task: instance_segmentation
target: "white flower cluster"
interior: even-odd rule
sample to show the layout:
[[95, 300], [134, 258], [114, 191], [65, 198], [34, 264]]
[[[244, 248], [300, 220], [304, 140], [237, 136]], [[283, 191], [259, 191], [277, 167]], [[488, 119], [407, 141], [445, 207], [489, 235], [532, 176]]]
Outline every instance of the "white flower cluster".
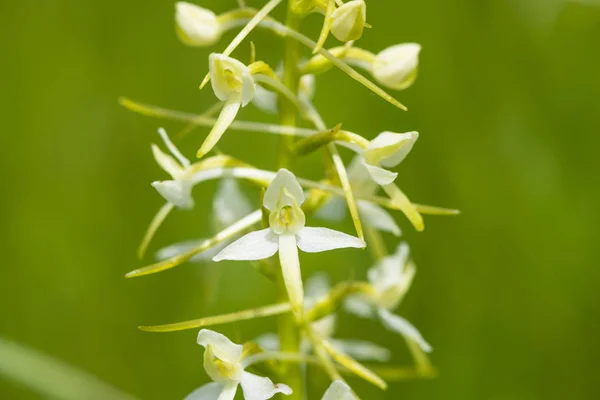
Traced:
[[[240, 385], [245, 399], [267, 400], [279, 393], [301, 400], [304, 387], [285, 373], [284, 363], [317, 364], [327, 372], [332, 382], [322, 400], [347, 400], [359, 398], [341, 376], [342, 371], [354, 374], [385, 390], [387, 384], [362, 362], [390, 362], [391, 350], [360, 338], [335, 338], [336, 324], [341, 309], [363, 318], [379, 320], [387, 329], [404, 337], [416, 363], [415, 376], [434, 374], [426, 355], [432, 348], [413, 325], [395, 313], [409, 289], [416, 270], [406, 243], [401, 241], [395, 253], [387, 255], [382, 233], [390, 233], [399, 238], [402, 232], [392, 212], [401, 211], [419, 232], [424, 228], [422, 214], [451, 215], [457, 211], [412, 203], [396, 183], [399, 174], [393, 170], [406, 159], [420, 135], [416, 132], [382, 132], [370, 139], [336, 126], [329, 128], [312, 102], [318, 77], [335, 66], [396, 107], [405, 108], [382, 88], [405, 90], [416, 81], [420, 46], [413, 43], [395, 45], [375, 54], [354, 45], [369, 27], [366, 0], [288, 0], [288, 19], [285, 25], [268, 14], [284, 0], [269, 0], [259, 11], [240, 4], [240, 8], [220, 15], [196, 4], [180, 2], [175, 5], [176, 32], [183, 43], [196, 48], [216, 45], [226, 31], [241, 27], [239, 33], [223, 51], [209, 54], [208, 74], [200, 88], [210, 81], [217, 103], [205, 114], [195, 115], [122, 100], [123, 105], [142, 114], [188, 122], [211, 129], [197, 150], [197, 160], [193, 163], [180, 152], [162, 128], [158, 131], [169, 154], [152, 144], [154, 159], [172, 179], [151, 183], [166, 202], [151, 222], [138, 253], [142, 258], [156, 232], [171, 211], [194, 209], [193, 188], [209, 180], [220, 180], [212, 211], [215, 232], [200, 239], [173, 244], [156, 252], [157, 262], [130, 272], [128, 278], [160, 272], [189, 262], [249, 261], [259, 271], [280, 284], [286, 301], [258, 308], [172, 324], [139, 327], [147, 331], [161, 332], [201, 328], [197, 342], [204, 347], [204, 369], [213, 382], [192, 391], [187, 400], [233, 400]], [[263, 170], [226, 154], [210, 154], [230, 130], [272, 133], [282, 137], [280, 160], [289, 160], [319, 151], [328, 159], [323, 168], [323, 178], [318, 181], [300, 178], [286, 168], [293, 163], [283, 161], [276, 170]], [[370, 247], [375, 261], [364, 281], [354, 279], [330, 285], [328, 277], [322, 272], [303, 282], [300, 251], [310, 253]], [[286, 58], [277, 69], [255, 59], [254, 45], [250, 62], [240, 61], [231, 55], [255, 28], [267, 29], [286, 40]], [[204, 328], [209, 326], [281, 314], [279, 334], [267, 333], [240, 346], [221, 334]], [[280, 114], [281, 126], [241, 120], [237, 116], [250, 103], [266, 113]], [[299, 32], [299, 22], [310, 12], [324, 15], [322, 32], [317, 42]], [[350, 214], [357, 236], [328, 228], [307, 226], [307, 218], [338, 222]], [[238, 182], [242, 181], [260, 189], [262, 198], [255, 209]], [[252, 373], [256, 364], [268, 361], [263, 368], [291, 386]], [[338, 150], [343, 147], [354, 153], [354, 160], [346, 166]], [[345, 45], [324, 49], [329, 33]], [[313, 51], [312, 58], [304, 59], [297, 43]], [[314, 128], [295, 127], [296, 118], [302, 118]], [[353, 68], [363, 69], [373, 76], [374, 83]]]

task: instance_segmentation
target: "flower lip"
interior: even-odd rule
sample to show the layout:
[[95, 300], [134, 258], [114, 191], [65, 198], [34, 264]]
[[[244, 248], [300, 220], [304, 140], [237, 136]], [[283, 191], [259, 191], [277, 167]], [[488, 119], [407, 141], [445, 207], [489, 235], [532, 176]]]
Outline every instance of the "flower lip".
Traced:
[[235, 59], [218, 53], [212, 53], [209, 57], [209, 66], [211, 77], [211, 82], [215, 95], [222, 101], [226, 101], [231, 100], [234, 96], [240, 100], [242, 106], [247, 105], [253, 98], [255, 94], [255, 83], [250, 71], [246, 65]]
[[372, 65], [371, 70], [374, 77], [382, 84], [390, 88], [397, 90], [402, 90], [407, 88], [413, 84], [417, 76], [419, 59], [418, 58], [422, 47], [416, 43], [405, 43], [392, 46], [380, 52], [376, 57]]
[[216, 15], [212, 11], [187, 2], [177, 2], [175, 7], [176, 9], [175, 18], [177, 26], [177, 34], [184, 43], [190, 46], [199, 47], [203, 47], [215, 44], [221, 38], [221, 26]]

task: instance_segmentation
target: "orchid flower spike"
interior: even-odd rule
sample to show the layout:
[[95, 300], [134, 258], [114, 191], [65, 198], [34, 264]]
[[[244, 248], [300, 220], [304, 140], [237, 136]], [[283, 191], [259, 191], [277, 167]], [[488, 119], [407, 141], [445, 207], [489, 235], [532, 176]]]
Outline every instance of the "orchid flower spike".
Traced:
[[183, 2], [177, 2], [175, 6], [176, 11], [175, 15], [176, 27], [176, 31], [181, 41], [188, 46], [199, 47], [206, 47], [214, 44], [221, 38], [222, 32], [221, 25], [218, 18], [214, 12], [191, 3]]
[[279, 251], [279, 256], [284, 280], [292, 306], [297, 314], [303, 311], [303, 287], [299, 260], [298, 249], [311, 253], [320, 252], [342, 248], [363, 248], [367, 245], [363, 240], [331, 229], [306, 227], [304, 213], [300, 206], [306, 200], [302, 189], [293, 173], [285, 169], [280, 169], [267, 188], [263, 201], [263, 205], [269, 212], [269, 228], [249, 233], [222, 250], [213, 260], [217, 261], [226, 260], [257, 260], [269, 258]]
[[344, 42], [361, 39], [366, 22], [366, 4], [364, 0], [353, 0], [344, 4], [335, 10], [331, 15], [331, 33], [339, 40]]
[[419, 55], [422, 47], [416, 43], [405, 43], [392, 46], [382, 51], [376, 55], [371, 65], [371, 73], [378, 82], [389, 88], [397, 90], [403, 90], [411, 86], [415, 81], [418, 75]]
[[327, 390], [321, 400], [357, 400], [356, 396], [353, 393], [350, 387], [344, 382], [340, 380], [335, 380], [330, 386]]
[[156, 181], [151, 184], [168, 202], [177, 207], [183, 209], [190, 209], [194, 207], [194, 201], [191, 195], [191, 191], [193, 186], [193, 176], [189, 174], [187, 170], [190, 166], [190, 161], [182, 155], [176, 147], [170, 140], [165, 130], [161, 127], [158, 132], [172, 155], [165, 154], [157, 145], [152, 145], [152, 149], [155, 160], [163, 170], [170, 174], [173, 179], [165, 181]]
[[213, 382], [202, 386], [187, 396], [185, 400], [233, 400], [238, 388], [241, 384], [245, 400], [265, 400], [270, 399], [278, 393], [289, 395], [293, 392], [286, 384], [275, 384], [268, 378], [255, 375], [244, 370], [243, 355], [243, 346], [233, 343], [224, 335], [204, 328], [198, 335], [197, 342], [205, 348], [204, 357], [204, 367]]
[[230, 57], [220, 54], [214, 53], [209, 56], [209, 65], [212, 87], [214, 92], [218, 99], [225, 102], [224, 106], [213, 128], [198, 151], [197, 156], [199, 159], [211, 151], [234, 120], [240, 109], [248, 104], [253, 98], [255, 94], [255, 82], [248, 67], [239, 61]]
[[377, 264], [368, 271], [368, 280], [373, 288], [374, 294], [368, 297], [362, 296], [353, 296], [346, 299], [345, 306], [346, 310], [358, 316], [366, 318], [378, 317], [386, 328], [416, 342], [424, 352], [432, 352], [432, 347], [422, 336], [420, 332], [407, 320], [390, 312], [397, 308], [409, 289], [416, 272], [416, 267], [410, 260], [410, 251], [407, 243], [401, 243], [394, 254], [381, 259]]

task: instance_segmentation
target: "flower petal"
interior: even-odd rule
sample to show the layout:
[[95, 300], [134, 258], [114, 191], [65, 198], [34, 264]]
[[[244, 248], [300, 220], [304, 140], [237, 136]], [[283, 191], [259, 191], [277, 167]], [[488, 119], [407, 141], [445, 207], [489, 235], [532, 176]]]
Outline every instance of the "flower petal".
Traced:
[[292, 392], [291, 388], [283, 384], [275, 384], [268, 378], [255, 375], [245, 371], [242, 376], [241, 384], [245, 400], [264, 400], [271, 399], [275, 394], [280, 393], [286, 395], [290, 395]]
[[362, 240], [358, 238], [341, 232], [326, 228], [305, 227], [297, 233], [298, 239], [297, 245], [302, 251], [310, 253], [316, 253], [341, 248], [362, 248], [366, 247], [366, 243]]
[[155, 160], [161, 168], [174, 178], [177, 178], [183, 171], [182, 167], [172, 156], [165, 153], [156, 145], [154, 144], [151, 146], [153, 154]]
[[266, 333], [257, 337], [252, 341], [260, 346], [263, 350], [276, 352], [280, 350], [280, 345], [279, 336], [274, 333]]
[[368, 171], [372, 179], [378, 184], [382, 186], [387, 185], [393, 183], [396, 178], [397, 178], [398, 174], [380, 167], [368, 164], [364, 164]]
[[346, 298], [344, 302], [344, 309], [348, 312], [359, 317], [366, 318], [372, 318], [374, 315], [373, 308], [368, 299], [358, 295], [354, 295]]
[[197, 343], [205, 348], [209, 345], [211, 346], [214, 356], [224, 361], [232, 363], [238, 363], [241, 359], [243, 351], [243, 346], [234, 343], [227, 337], [217, 332], [203, 328], [199, 333], [197, 339]]
[[235, 95], [226, 101], [216, 122], [211, 131], [201, 146], [197, 153], [197, 157], [200, 158], [212, 150], [218, 142], [234, 120], [242, 105], [241, 101], [239, 96]]
[[406, 338], [412, 340], [418, 344], [422, 350], [428, 353], [433, 350], [430, 344], [424, 339], [420, 333], [410, 322], [403, 318], [389, 312], [388, 310], [382, 308], [378, 310], [378, 314], [381, 319], [384, 326], [390, 330], [400, 334]]
[[401, 230], [390, 213], [382, 207], [374, 203], [363, 200], [359, 200], [358, 203], [359, 212], [366, 225], [368, 225], [380, 231], [389, 232], [398, 237], [401, 236]]
[[212, 260], [216, 262], [224, 260], [247, 260], [254, 261], [268, 258], [274, 255], [278, 249], [278, 236], [274, 234], [270, 228], [261, 230], [252, 232], [245, 235], [228, 246], [216, 255]]
[[333, 346], [357, 360], [364, 361], [372, 361], [387, 362], [391, 359], [391, 354], [389, 350], [374, 343], [368, 341], [349, 339], [332, 339], [331, 342]]
[[200, 387], [195, 390], [187, 396], [186, 396], [184, 400], [218, 400], [221, 393], [223, 389], [223, 385], [215, 382], [211, 382]]
[[310, 278], [306, 280], [305, 288], [306, 286], [306, 293], [307, 301], [309, 297], [310, 298], [315, 301], [324, 296], [328, 294], [331, 286], [329, 276], [324, 272], [314, 273]]
[[347, 210], [345, 198], [337, 196], [333, 196], [323, 204], [313, 215], [314, 217], [328, 221], [332, 221], [337, 222], [344, 220], [347, 215]]
[[279, 257], [284, 281], [288, 294], [289, 299], [293, 309], [297, 313], [302, 312], [303, 308], [304, 296], [303, 285], [300, 266], [296, 236], [292, 234], [283, 234], [279, 236]]
[[[299, 206], [304, 202], [305, 198], [304, 193], [294, 174], [286, 169], [283, 168], [278, 171], [276, 175], [269, 185], [264, 195], [263, 204], [269, 211], [274, 211], [279, 208], [285, 206], [293, 206], [292, 199], [288, 199], [290, 194]], [[284, 192], [288, 192], [288, 196]]]
[[248, 200], [245, 195], [241, 190], [236, 180], [231, 178], [221, 180], [213, 201], [213, 208], [215, 221], [218, 229], [219, 230], [234, 223], [244, 216], [249, 214], [253, 210]]
[[181, 180], [170, 180], [166, 181], [156, 181], [151, 184], [168, 202], [181, 209], [190, 209], [194, 208], [194, 201], [191, 195], [193, 184], [191, 181]]
[[337, 380], [332, 383], [323, 396], [322, 400], [355, 400], [356, 398], [352, 392], [351, 388], [344, 382], [340, 380]]
[[366, 162], [371, 165], [380, 165], [390, 168], [400, 164], [406, 157], [413, 147], [419, 136], [418, 132], [396, 133], [387, 131], [379, 134], [375, 139], [371, 140], [369, 147], [364, 153], [364, 157]]

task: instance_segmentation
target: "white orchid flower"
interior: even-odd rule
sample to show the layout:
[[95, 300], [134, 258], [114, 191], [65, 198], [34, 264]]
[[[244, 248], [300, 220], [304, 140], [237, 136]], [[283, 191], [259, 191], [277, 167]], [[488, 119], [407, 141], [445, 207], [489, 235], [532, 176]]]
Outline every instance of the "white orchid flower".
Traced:
[[280, 169], [266, 190], [263, 202], [264, 207], [270, 211], [269, 219], [270, 227], [262, 230], [250, 233], [239, 239], [221, 251], [213, 260], [217, 261], [226, 260], [257, 260], [269, 258], [279, 251], [279, 257], [282, 268], [282, 272], [291, 303], [296, 312], [301, 312], [303, 307], [303, 289], [298, 252], [298, 248], [305, 252], [313, 253], [342, 248], [363, 248], [367, 245], [363, 240], [332, 229], [305, 227], [305, 214], [300, 207], [305, 199], [302, 189], [293, 173], [285, 169]]
[[335, 380], [330, 386], [327, 390], [321, 400], [357, 400], [350, 387], [344, 382], [340, 380]]
[[162, 127], [158, 131], [166, 146], [169, 150], [171, 155], [166, 154], [157, 146], [153, 144], [152, 149], [155, 160], [163, 170], [170, 174], [173, 179], [165, 181], [156, 181], [151, 184], [168, 202], [177, 207], [183, 209], [190, 209], [194, 207], [194, 201], [191, 195], [193, 184], [193, 176], [189, 173], [190, 161], [182, 155], [168, 137], [166, 132]]
[[176, 10], [175, 16], [177, 33], [182, 42], [189, 46], [198, 47], [205, 47], [215, 44], [220, 38], [222, 34], [221, 24], [216, 14], [210, 10], [187, 2], [177, 2], [175, 6]]
[[378, 317], [386, 328], [414, 341], [426, 352], [432, 352], [432, 346], [424, 339], [420, 333], [409, 321], [392, 313], [399, 305], [410, 287], [416, 271], [416, 266], [409, 260], [410, 252], [407, 243], [401, 243], [394, 254], [381, 259], [377, 264], [368, 271], [368, 280], [374, 290], [374, 294], [368, 297], [362, 296], [353, 296], [346, 299], [345, 306], [346, 310], [358, 316], [365, 318]]
[[[357, 199], [357, 205], [362, 224], [371, 227], [379, 231], [391, 233], [398, 237], [403, 233], [394, 218], [385, 208], [371, 201], [361, 199]], [[351, 163], [347, 170], [352, 189], [356, 197], [367, 197], [373, 195], [378, 187], [363, 164], [363, 157], [356, 157]], [[340, 196], [333, 196], [314, 214], [319, 218], [332, 221], [342, 221], [347, 215], [346, 200]]]
[[374, 139], [370, 143], [368, 147], [363, 154], [365, 165], [371, 176], [376, 183], [383, 186], [390, 184], [395, 180], [398, 174], [387, 170], [381, 167], [391, 168], [396, 166], [402, 162], [411, 150], [419, 136], [418, 132], [410, 132], [400, 134], [386, 131], [381, 133]]
[[[311, 323], [311, 329], [321, 338], [327, 340], [337, 349], [357, 360], [368, 361], [377, 361], [384, 362], [389, 361], [391, 355], [389, 350], [371, 342], [362, 340], [350, 339], [339, 339], [333, 338], [336, 329], [337, 319], [336, 314], [331, 314]], [[322, 298], [328, 294], [330, 289], [330, 284], [328, 276], [324, 273], [317, 273], [306, 280], [306, 290], [305, 309], [309, 309], [313, 306]], [[273, 333], [267, 333], [260, 336], [254, 340], [262, 349], [269, 351], [280, 351], [279, 337]], [[307, 338], [303, 338], [301, 342], [300, 349], [302, 353], [307, 354], [312, 351], [312, 342]]]
[[285, 384], [275, 384], [268, 378], [255, 375], [244, 370], [245, 366], [243, 360], [243, 346], [233, 343], [225, 335], [206, 329], [199, 331], [197, 342], [205, 348], [204, 357], [204, 368], [213, 382], [200, 387], [186, 397], [186, 400], [233, 400], [238, 388], [241, 384], [245, 400], [268, 400], [278, 393], [289, 395], [293, 391]]
[[211, 151], [234, 120], [240, 109], [248, 104], [254, 97], [256, 84], [248, 67], [239, 61], [230, 57], [220, 54], [214, 53], [209, 56], [209, 65], [212, 87], [215, 94], [218, 99], [225, 102], [224, 106], [213, 128], [198, 151], [197, 157], [200, 158]]
[[362, 0], [352, 0], [342, 5], [331, 14], [331, 33], [339, 40], [344, 42], [361, 39], [366, 22], [366, 3]]
[[[213, 220], [214, 230], [218, 232], [233, 224], [252, 212], [253, 208], [245, 195], [241, 190], [237, 181], [232, 178], [225, 178], [220, 181], [218, 188], [213, 200]], [[181, 242], [160, 249], [156, 254], [156, 258], [160, 261], [165, 260], [183, 253], [196, 247], [207, 238], [198, 239]], [[190, 263], [212, 261], [213, 257], [237, 237], [231, 239], [198, 254], [189, 260]]]
[[371, 65], [371, 73], [379, 83], [391, 89], [400, 90], [406, 89], [414, 83], [418, 75], [419, 57], [421, 46], [416, 43], [405, 43], [392, 46], [382, 51], [376, 55]]
[[422, 217], [416, 208], [407, 197], [394, 182], [398, 174], [384, 168], [394, 167], [403, 161], [411, 150], [419, 136], [417, 132], [400, 133], [386, 132], [382, 132], [376, 138], [372, 140], [367, 148], [363, 151], [364, 165], [374, 182], [380, 185], [394, 203], [398, 206], [411, 222], [416, 229], [420, 231], [424, 229], [424, 225]]

